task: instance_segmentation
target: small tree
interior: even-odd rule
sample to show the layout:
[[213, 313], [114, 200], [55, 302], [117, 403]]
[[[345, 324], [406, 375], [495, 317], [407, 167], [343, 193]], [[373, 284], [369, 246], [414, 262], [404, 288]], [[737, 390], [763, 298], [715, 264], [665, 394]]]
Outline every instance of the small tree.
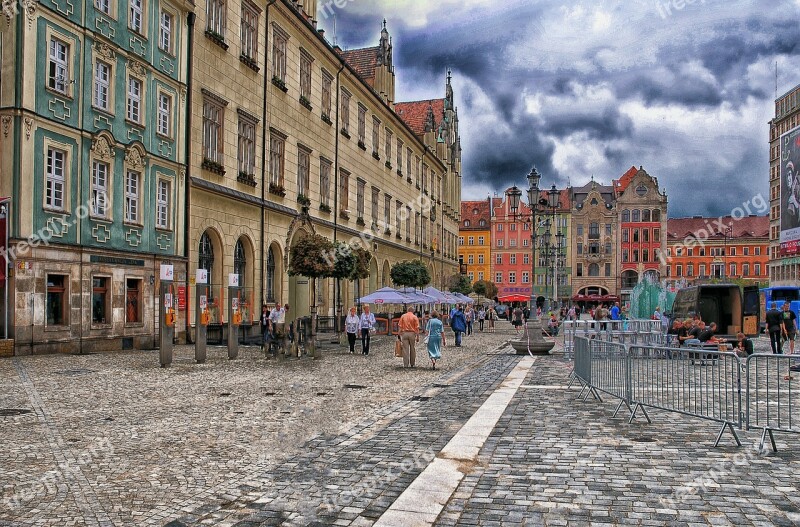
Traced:
[[458, 273], [450, 276], [448, 280], [448, 287], [451, 292], [460, 293], [466, 295], [472, 292], [472, 284], [468, 276]]
[[311, 326], [311, 343], [312, 353], [316, 358], [315, 331], [317, 314], [316, 303], [316, 279], [333, 276], [336, 260], [333, 242], [320, 235], [316, 234], [304, 236], [294, 242], [290, 250], [288, 272], [289, 276], [305, 276], [311, 280], [312, 301], [311, 310], [312, 319]]
[[495, 297], [498, 293], [498, 288], [493, 282], [484, 280], [478, 280], [473, 286], [473, 292], [480, 296], [487, 298], [491, 298]]
[[424, 287], [429, 284], [431, 279], [430, 274], [426, 266], [419, 260], [405, 261], [397, 263], [391, 268], [390, 275], [393, 283], [399, 286], [407, 287], [420, 288]]

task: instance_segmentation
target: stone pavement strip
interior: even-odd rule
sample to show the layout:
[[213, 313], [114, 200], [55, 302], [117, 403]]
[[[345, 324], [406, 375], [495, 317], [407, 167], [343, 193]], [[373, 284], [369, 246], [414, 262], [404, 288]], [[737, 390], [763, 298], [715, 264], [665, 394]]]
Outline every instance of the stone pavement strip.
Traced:
[[[228, 361], [216, 350], [207, 365], [191, 365], [190, 352], [181, 351], [173, 369], [159, 370], [155, 353], [64, 357], [35, 357], [0, 362], [0, 407], [33, 409], [32, 414], [0, 418], [4, 443], [0, 456], [3, 496], [0, 526], [37, 525], [299, 526], [452, 525], [508, 526], [529, 525], [800, 525], [800, 497], [797, 480], [797, 435], [777, 434], [779, 453], [761, 455], [753, 449], [759, 438], [756, 432], [739, 432], [745, 446], [737, 449], [729, 435], [714, 449], [717, 424], [651, 409], [652, 424], [611, 416], [615, 403], [577, 400], [578, 386], [567, 387], [571, 364], [558, 356], [529, 359], [495, 348], [511, 335], [507, 331], [465, 338], [465, 348], [446, 348], [443, 370], [402, 370], [391, 355], [392, 340], [385, 339], [369, 358], [332, 352], [321, 361], [267, 361], [255, 350], [244, 350], [242, 361]], [[393, 516], [394, 511], [411, 508], [431, 511], [417, 523], [412, 515]], [[458, 458], [456, 472], [437, 472], [437, 467]]]

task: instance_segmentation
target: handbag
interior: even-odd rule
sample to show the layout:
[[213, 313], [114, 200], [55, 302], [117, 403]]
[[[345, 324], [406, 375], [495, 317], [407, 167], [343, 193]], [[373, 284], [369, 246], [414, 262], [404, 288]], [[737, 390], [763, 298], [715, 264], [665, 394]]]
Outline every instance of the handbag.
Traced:
[[429, 342], [429, 335], [426, 335], [423, 340], [423, 343], [427, 346]]
[[401, 340], [398, 338], [395, 342], [395, 357], [403, 357], [403, 348]]

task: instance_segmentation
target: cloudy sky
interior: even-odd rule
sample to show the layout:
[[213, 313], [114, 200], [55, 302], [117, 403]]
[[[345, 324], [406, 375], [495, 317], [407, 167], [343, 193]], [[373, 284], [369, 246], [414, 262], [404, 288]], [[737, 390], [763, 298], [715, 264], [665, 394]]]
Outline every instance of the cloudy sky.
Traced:
[[578, 1], [524, 0], [340, 0], [318, 18], [332, 41], [335, 12], [337, 44], [346, 49], [376, 45], [383, 17], [394, 41], [398, 101], [443, 97], [445, 70], [450, 66], [461, 125], [464, 164], [463, 199], [480, 199], [513, 185], [527, 185], [525, 176], [534, 164], [543, 175], [542, 185], [580, 185], [592, 178], [606, 183], [640, 164], [668, 190], [670, 217], [725, 214], [759, 194], [768, 199], [768, 122], [774, 115], [777, 64], [777, 90], [780, 95], [800, 83], [800, 0], [685, 0], [676, 8], [673, 0]]

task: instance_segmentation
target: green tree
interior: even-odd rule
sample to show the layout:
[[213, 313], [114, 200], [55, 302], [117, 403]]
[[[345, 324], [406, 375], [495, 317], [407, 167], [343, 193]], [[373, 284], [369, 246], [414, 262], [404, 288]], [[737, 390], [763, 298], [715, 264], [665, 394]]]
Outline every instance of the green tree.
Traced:
[[418, 260], [407, 261], [399, 262], [392, 266], [390, 273], [392, 281], [395, 285], [406, 287], [421, 288], [429, 284], [431, 279], [430, 274], [426, 266]]
[[473, 292], [480, 296], [487, 298], [494, 298], [498, 293], [498, 288], [493, 282], [484, 280], [478, 280], [473, 286]]
[[316, 279], [334, 276], [337, 260], [334, 245], [329, 239], [317, 234], [304, 236], [295, 241], [290, 250], [288, 272], [289, 276], [304, 276], [310, 278], [311, 282], [310, 286], [312, 294], [311, 311], [312, 318], [311, 325], [311, 341], [310, 345], [312, 354], [316, 359], [315, 327], [317, 323], [316, 294]]
[[460, 293], [466, 295], [472, 292], [472, 284], [468, 276], [458, 273], [450, 276], [448, 280], [448, 288], [451, 292]]

